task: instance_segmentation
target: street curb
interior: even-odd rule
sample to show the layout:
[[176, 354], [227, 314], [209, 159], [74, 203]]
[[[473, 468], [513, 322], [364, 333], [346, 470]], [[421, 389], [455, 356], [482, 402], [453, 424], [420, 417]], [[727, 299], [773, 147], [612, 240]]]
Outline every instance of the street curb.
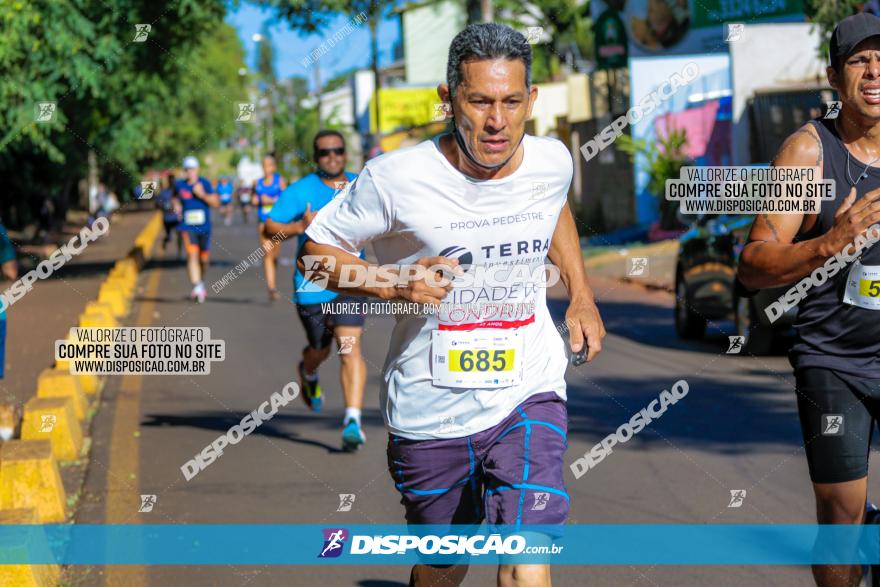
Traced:
[[[67, 510], [67, 501], [58, 471], [58, 456], [71, 457], [78, 449], [86, 457], [90, 441], [83, 442], [93, 415], [99, 404], [104, 376], [71, 375], [69, 361], [56, 361], [53, 369], [46, 369], [41, 373], [34, 397], [26, 403], [20, 429], [26, 439], [18, 439], [3, 443], [0, 449], [0, 524], [34, 523], [20, 520], [34, 520], [40, 523], [67, 521], [74, 513]], [[100, 286], [98, 300], [87, 302], [79, 321], [79, 326], [115, 326], [127, 315], [136, 291], [137, 275], [150, 258], [162, 226], [162, 214], [157, 210], [138, 235], [128, 253], [116, 262]], [[57, 584], [59, 574], [58, 565], [2, 565], [0, 577], [15, 578], [16, 584], [46, 587]], [[55, 434], [39, 432], [43, 415], [54, 416]], [[46, 440], [33, 440], [39, 436]], [[82, 393], [87, 385], [88, 393]]]
[[647, 289], [674, 292], [674, 284], [648, 277], [640, 278], [634, 278], [626, 275], [625, 260], [632, 257], [646, 257], [672, 255], [677, 252], [679, 243], [677, 239], [668, 239], [645, 245], [636, 246], [631, 248], [622, 247], [616, 250], [585, 258], [584, 265], [589, 274], [589, 270], [616, 264], [620, 264], [616, 275], [608, 277], [624, 283], [640, 285]]

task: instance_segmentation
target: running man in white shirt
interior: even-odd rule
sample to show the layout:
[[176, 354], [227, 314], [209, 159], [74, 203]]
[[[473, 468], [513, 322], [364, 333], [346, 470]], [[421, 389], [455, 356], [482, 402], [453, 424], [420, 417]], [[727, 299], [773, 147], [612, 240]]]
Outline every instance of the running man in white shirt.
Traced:
[[[319, 212], [308, 228], [299, 264], [321, 258], [331, 288], [352, 294], [436, 305], [435, 314], [398, 314], [384, 370], [380, 404], [389, 431], [388, 463], [410, 524], [477, 524], [483, 519], [501, 525], [564, 524], [569, 510], [569, 497], [564, 487], [563, 466], [567, 426], [564, 342], [554, 326], [546, 304], [545, 264], [548, 259], [558, 267], [571, 300], [566, 314], [572, 351], [579, 352], [586, 341], [589, 361], [600, 351], [605, 331], [586, 278], [577, 231], [566, 198], [573, 171], [572, 155], [560, 141], [525, 135], [524, 129], [538, 92], [530, 83], [531, 49], [524, 36], [508, 27], [492, 23], [471, 25], [456, 36], [450, 47], [446, 83], [437, 88], [442, 101], [450, 105], [455, 132], [370, 160], [354, 182]], [[369, 266], [356, 253], [371, 242], [379, 264], [418, 265], [418, 273], [406, 268], [410, 280], [393, 285], [339, 286], [343, 266]], [[498, 585], [550, 586], [550, 565], [500, 565]], [[462, 581], [468, 567], [415, 566], [410, 585], [456, 585]], [[434, 265], [442, 265], [455, 280], [436, 283]], [[495, 270], [495, 282], [481, 282], [480, 273]], [[499, 281], [497, 270], [511, 274]]]

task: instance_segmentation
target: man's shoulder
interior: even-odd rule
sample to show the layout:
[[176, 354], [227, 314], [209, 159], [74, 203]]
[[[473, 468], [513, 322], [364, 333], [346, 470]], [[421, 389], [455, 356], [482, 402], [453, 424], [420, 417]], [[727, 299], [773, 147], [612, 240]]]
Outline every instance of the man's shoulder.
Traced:
[[774, 165], [804, 166], [821, 165], [823, 159], [822, 144], [817, 125], [814, 121], [809, 121], [791, 134], [786, 138], [773, 161]]
[[306, 190], [314, 188], [316, 180], [320, 181], [318, 177], [315, 173], [309, 173], [289, 185], [282, 193], [293, 194], [299, 194]]
[[436, 157], [437, 150], [431, 138], [415, 145], [398, 149], [381, 155], [366, 162], [364, 167], [374, 175], [390, 171], [397, 174], [409, 171], [418, 172], [419, 170], [411, 166], [416, 165], [423, 165]]
[[523, 138], [527, 148], [532, 147], [532, 152], [556, 158], [565, 159], [571, 161], [572, 157], [571, 153], [564, 143], [558, 139], [552, 137], [542, 136], [527, 135]]

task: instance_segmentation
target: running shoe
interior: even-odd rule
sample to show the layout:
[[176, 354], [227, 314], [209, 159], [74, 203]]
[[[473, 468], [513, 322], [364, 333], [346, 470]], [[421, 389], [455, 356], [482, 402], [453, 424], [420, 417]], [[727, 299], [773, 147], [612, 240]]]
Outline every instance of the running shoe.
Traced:
[[305, 376], [304, 363], [300, 361], [298, 368], [301, 385], [301, 395], [303, 400], [310, 409], [316, 413], [320, 413], [323, 403], [323, 398], [319, 382], [317, 377], [312, 381], [307, 380]]
[[206, 292], [205, 288], [203, 284], [197, 284], [193, 289], [190, 297], [199, 303], [204, 303], [206, 296]]
[[366, 441], [364, 433], [358, 423], [354, 418], [350, 418], [345, 425], [342, 434], [342, 447], [344, 451], [349, 452], [357, 451]]

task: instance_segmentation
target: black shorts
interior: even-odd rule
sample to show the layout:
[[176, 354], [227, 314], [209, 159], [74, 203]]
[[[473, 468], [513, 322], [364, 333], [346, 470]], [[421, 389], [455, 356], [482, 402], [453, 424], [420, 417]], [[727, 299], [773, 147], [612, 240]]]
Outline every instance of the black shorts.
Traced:
[[874, 425], [880, 416], [880, 380], [862, 378], [826, 368], [807, 367], [795, 370], [798, 410], [811, 480], [815, 483], [836, 483], [856, 480], [867, 476], [870, 445]]
[[[333, 341], [333, 327], [338, 326], [362, 327], [364, 323], [364, 312], [339, 312], [325, 311], [325, 304], [296, 304], [298, 314], [305, 329], [308, 341], [310, 347], [316, 349], [326, 349]], [[330, 302], [325, 303], [332, 309], [340, 305], [351, 306], [356, 304], [362, 309], [365, 304], [365, 298], [354, 296], [339, 296]]]

